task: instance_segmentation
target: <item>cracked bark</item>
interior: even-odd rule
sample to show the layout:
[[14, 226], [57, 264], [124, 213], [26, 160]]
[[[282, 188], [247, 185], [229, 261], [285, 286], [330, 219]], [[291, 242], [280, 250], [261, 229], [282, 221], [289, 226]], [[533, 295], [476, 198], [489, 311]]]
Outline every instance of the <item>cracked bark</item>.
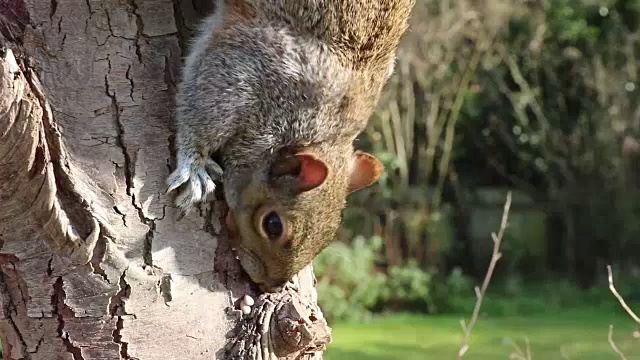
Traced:
[[[330, 331], [317, 306], [312, 268], [305, 268], [281, 293], [258, 296], [230, 251], [220, 219], [225, 206], [221, 203], [207, 204], [178, 223], [169, 197], [164, 194], [164, 181], [173, 163], [172, 112], [176, 78], [184, 48], [199, 16], [211, 10], [210, 2], [197, 0], [54, 0], [50, 1], [20, 0], [0, 3], [0, 329], [5, 359], [288, 359], [320, 359], [325, 345], [330, 341]], [[244, 318], [227, 309], [246, 293], [256, 298], [253, 314]]]

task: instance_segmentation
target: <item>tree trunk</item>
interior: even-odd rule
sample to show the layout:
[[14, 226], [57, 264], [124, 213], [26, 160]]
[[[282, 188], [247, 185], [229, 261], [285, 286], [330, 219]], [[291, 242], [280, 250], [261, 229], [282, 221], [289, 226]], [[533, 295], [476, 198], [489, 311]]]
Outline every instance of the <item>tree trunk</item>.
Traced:
[[[196, 19], [212, 7], [195, 8], [199, 1], [165, 0], [17, 0], [0, 2], [0, 290], [0, 334], [6, 359], [159, 359], [321, 359], [323, 346], [331, 341], [330, 332], [316, 304], [315, 281], [310, 265], [279, 293], [258, 295], [228, 247], [220, 220], [225, 210], [222, 202], [207, 205], [176, 223], [177, 212], [164, 192], [164, 181], [173, 165], [172, 120], [174, 90], [184, 46]], [[226, 311], [247, 293], [257, 299], [250, 316]]]

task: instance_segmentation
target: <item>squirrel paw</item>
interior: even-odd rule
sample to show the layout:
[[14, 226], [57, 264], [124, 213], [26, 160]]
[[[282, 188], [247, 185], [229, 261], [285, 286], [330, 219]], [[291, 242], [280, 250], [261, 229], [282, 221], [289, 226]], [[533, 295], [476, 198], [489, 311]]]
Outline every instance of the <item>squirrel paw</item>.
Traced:
[[186, 183], [185, 189], [180, 192], [175, 200], [175, 204], [180, 210], [179, 220], [186, 215], [195, 204], [206, 201], [208, 196], [214, 192], [215, 185], [211, 177], [219, 179], [222, 175], [223, 171], [219, 165], [211, 159], [202, 159], [178, 161], [178, 165], [176, 169], [167, 179], [167, 189], [166, 193], [169, 193]]

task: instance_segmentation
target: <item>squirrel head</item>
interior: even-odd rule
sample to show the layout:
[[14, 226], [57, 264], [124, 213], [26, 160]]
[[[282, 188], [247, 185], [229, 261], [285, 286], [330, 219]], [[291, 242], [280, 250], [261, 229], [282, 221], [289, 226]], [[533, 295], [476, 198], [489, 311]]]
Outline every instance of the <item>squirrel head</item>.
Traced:
[[383, 171], [383, 164], [372, 155], [361, 151], [347, 152], [347, 156], [329, 158], [315, 149], [303, 148], [276, 155], [273, 162], [265, 168], [264, 176], [254, 175], [242, 189], [235, 189], [240, 205], [230, 207], [226, 220], [229, 231], [234, 242], [239, 260], [247, 273], [263, 290], [283, 285], [304, 267], [334, 239], [339, 226], [347, 195], [377, 181]]

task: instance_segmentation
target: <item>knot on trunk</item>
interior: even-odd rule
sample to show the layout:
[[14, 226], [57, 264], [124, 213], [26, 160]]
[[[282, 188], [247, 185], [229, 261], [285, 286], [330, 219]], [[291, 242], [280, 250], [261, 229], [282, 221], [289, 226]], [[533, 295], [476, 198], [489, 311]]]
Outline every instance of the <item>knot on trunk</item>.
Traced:
[[259, 296], [250, 314], [239, 321], [234, 328], [228, 335], [227, 345], [223, 348], [220, 358], [233, 359], [269, 360], [274, 359], [322, 359], [322, 352], [331, 341], [331, 331], [320, 309], [313, 298], [300, 293], [299, 287], [289, 283], [279, 293], [265, 293]]

